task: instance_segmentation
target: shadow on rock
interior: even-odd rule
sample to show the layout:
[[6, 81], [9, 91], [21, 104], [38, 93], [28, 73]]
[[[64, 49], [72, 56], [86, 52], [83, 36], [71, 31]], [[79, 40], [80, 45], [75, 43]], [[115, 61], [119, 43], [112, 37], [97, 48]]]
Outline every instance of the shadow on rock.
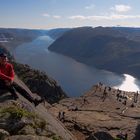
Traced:
[[139, 124], [136, 129], [135, 136], [133, 140], [140, 140], [140, 124]]
[[109, 133], [105, 132], [97, 132], [95, 134], [94, 132], [94, 136], [98, 139], [96, 140], [114, 140], [114, 139]]
[[0, 90], [0, 103], [2, 103], [6, 101], [6, 100], [13, 99], [13, 96], [9, 94], [8, 94], [6, 90]]

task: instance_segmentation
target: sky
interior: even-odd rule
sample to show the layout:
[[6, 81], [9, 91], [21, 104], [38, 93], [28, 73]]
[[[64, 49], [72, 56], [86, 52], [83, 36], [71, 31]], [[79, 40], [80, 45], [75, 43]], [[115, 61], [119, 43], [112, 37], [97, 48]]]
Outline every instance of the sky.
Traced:
[[94, 27], [101, 26], [117, 26], [136, 27], [140, 27], [140, 10], [139, 6], [140, 4], [140, 0], [0, 0], [0, 27], [9, 28], [18, 28], [39, 29], [43, 29], [62, 28], [66, 28], [86, 26], [90, 26]]

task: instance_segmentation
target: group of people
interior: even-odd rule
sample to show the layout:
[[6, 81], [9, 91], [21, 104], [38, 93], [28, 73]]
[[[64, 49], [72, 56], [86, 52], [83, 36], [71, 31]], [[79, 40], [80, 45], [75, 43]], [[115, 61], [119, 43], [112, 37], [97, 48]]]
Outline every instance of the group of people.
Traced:
[[126, 96], [125, 92], [118, 89], [117, 89], [116, 93], [117, 91], [116, 97], [117, 101], [119, 101], [123, 102], [124, 105], [126, 105], [128, 97]]
[[[98, 92], [102, 92], [103, 94], [103, 96], [101, 98], [103, 102], [104, 102], [108, 94], [109, 93], [111, 93], [109, 92], [115, 93], [116, 96], [116, 100], [122, 102], [125, 106], [127, 103], [128, 97], [125, 91], [119, 90], [121, 89], [115, 89], [117, 90], [110, 88], [112, 87], [106, 86], [102, 83], [100, 81], [95, 87], [94, 93]], [[138, 100], [139, 92], [137, 91], [138, 92], [133, 92], [131, 93], [132, 99], [132, 107], [136, 102], [137, 104]]]
[[9, 91], [12, 95], [12, 99], [17, 100], [19, 98], [17, 92], [18, 92], [36, 106], [44, 101], [42, 100], [44, 99], [37, 99], [32, 97], [26, 90], [21, 87], [16, 83], [14, 81], [15, 74], [14, 69], [12, 63], [10, 63], [8, 62], [8, 58], [6, 54], [4, 53], [0, 53], [0, 88], [1, 90], [5, 90]]

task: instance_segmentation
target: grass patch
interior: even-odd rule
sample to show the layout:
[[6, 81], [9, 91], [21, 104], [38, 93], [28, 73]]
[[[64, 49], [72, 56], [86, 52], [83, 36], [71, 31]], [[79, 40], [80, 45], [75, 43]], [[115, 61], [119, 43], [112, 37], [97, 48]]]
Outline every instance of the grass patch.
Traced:
[[60, 136], [55, 135], [51, 137], [51, 139], [56, 140], [62, 140]]
[[3, 115], [7, 113], [11, 114], [10, 115], [10, 117], [17, 119], [19, 119], [23, 117], [29, 117], [34, 118], [37, 116], [35, 114], [27, 111], [27, 110], [14, 106], [10, 107], [0, 109], [0, 113]]

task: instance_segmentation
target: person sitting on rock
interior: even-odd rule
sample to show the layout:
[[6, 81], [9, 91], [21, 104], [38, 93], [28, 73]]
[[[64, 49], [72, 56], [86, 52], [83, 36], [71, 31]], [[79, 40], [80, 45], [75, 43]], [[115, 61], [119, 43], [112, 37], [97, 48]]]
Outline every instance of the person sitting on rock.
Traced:
[[16, 100], [18, 99], [18, 94], [17, 96], [16, 89], [19, 93], [19, 90], [21, 94], [36, 106], [44, 100], [40, 99], [41, 100], [34, 99], [32, 98], [29, 93], [18, 85], [13, 82], [15, 74], [14, 69], [12, 64], [8, 62], [8, 59], [6, 54], [4, 53], [0, 53], [0, 89], [8, 90], [12, 95], [12, 97], [15, 101]]

